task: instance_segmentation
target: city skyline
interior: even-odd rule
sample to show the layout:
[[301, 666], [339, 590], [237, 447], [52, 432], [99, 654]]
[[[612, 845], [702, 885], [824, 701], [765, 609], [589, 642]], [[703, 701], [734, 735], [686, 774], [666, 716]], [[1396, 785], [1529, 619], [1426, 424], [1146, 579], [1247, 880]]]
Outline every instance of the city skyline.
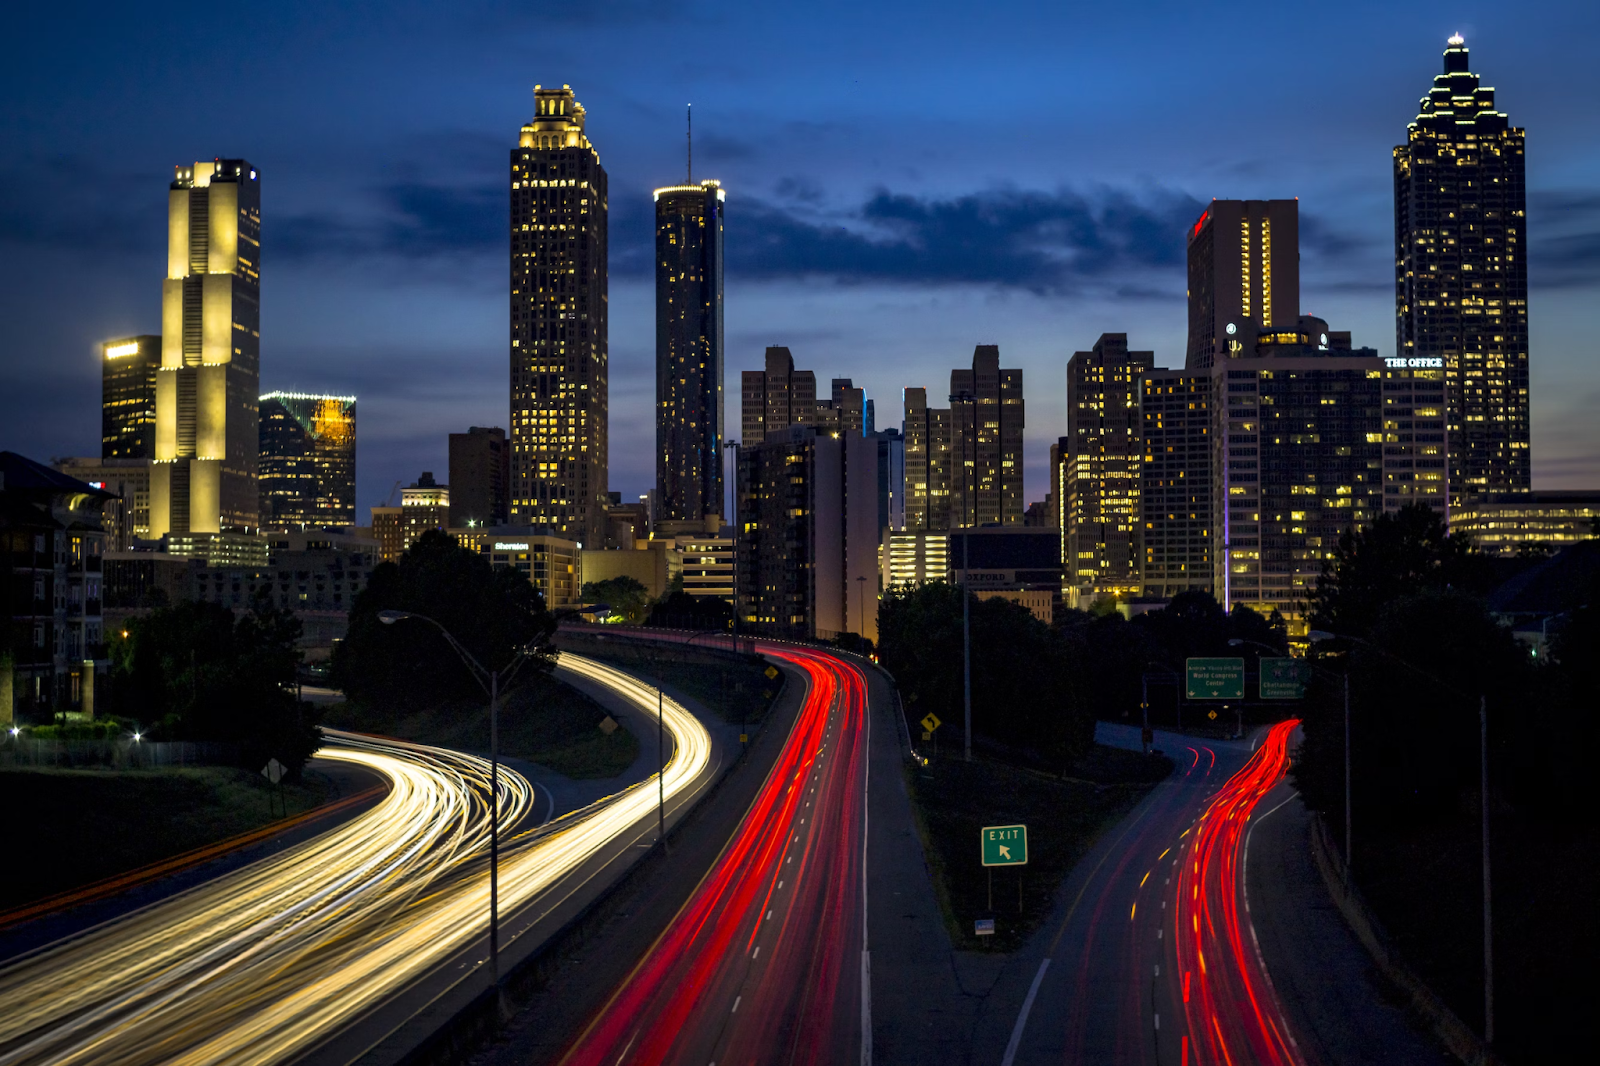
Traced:
[[[729, 216], [727, 377], [757, 367], [765, 344], [789, 344], [822, 378], [847, 373], [877, 401], [879, 425], [896, 425], [901, 388], [939, 386], [943, 371], [975, 343], [997, 342], [1036, 382], [1057, 382], [1069, 353], [1100, 332], [1123, 329], [1164, 368], [1183, 364], [1182, 234], [1212, 196], [1300, 197], [1303, 231], [1302, 303], [1387, 355], [1393, 352], [1391, 157], [1454, 23], [1413, 18], [1376, 43], [1369, 81], [1355, 87], [1358, 123], [1333, 106], [1301, 100], [1321, 140], [1302, 163], [1274, 164], [1261, 155], [1223, 165], [1212, 150], [1158, 120], [1139, 133], [1138, 149], [1110, 170], [1082, 172], [1033, 139], [977, 166], [911, 143], [928, 119], [876, 88], [895, 120], [870, 166], [851, 160], [838, 138], [887, 121], [871, 108], [831, 131], [812, 131], [809, 166], [797, 162], [797, 130], [767, 89], [735, 107], [703, 87], [709, 75], [677, 74], [683, 97], [703, 99], [699, 154], [731, 181], [752, 187]], [[451, 124], [467, 184], [441, 179], [412, 148], [396, 149], [393, 166], [414, 176], [382, 192], [375, 173], [347, 203], [324, 202], [315, 167], [275, 164], [272, 197], [281, 248], [264, 303], [269, 338], [262, 387], [356, 392], [370, 405], [358, 503], [363, 510], [420, 467], [443, 467], [445, 431], [504, 419], [503, 373], [480, 341], [505, 294], [480, 264], [503, 256], [503, 193], [472, 176], [483, 170], [476, 129], [508, 112], [525, 119], [533, 80], [572, 82], [603, 131], [609, 171], [626, 174], [627, 193], [611, 192], [615, 424], [610, 485], [629, 499], [654, 484], [648, 380], [653, 295], [641, 251], [650, 242], [648, 189], [681, 151], [681, 104], [629, 105], [636, 78], [579, 56], [584, 27], [564, 27], [537, 61], [490, 96], [467, 96]], [[1547, 73], [1526, 51], [1553, 8], [1519, 23], [1462, 25], [1476, 70], [1500, 92], [1496, 103], [1536, 138], [1529, 161], [1534, 485], [1581, 486], [1596, 481], [1594, 431], [1585, 424], [1581, 296], [1594, 290], [1588, 198], [1576, 191], [1594, 169], [1586, 116], [1566, 110]], [[10, 289], [31, 303], [21, 322], [30, 346], [52, 352], [43, 402], [3, 411], [19, 435], [60, 454], [87, 452], [77, 428], [95, 415], [65, 384], [97, 370], [87, 346], [112, 337], [155, 331], [149, 310], [105, 266], [93, 266], [88, 281], [107, 297], [92, 309], [81, 367], [72, 362], [69, 323], [30, 310], [50, 307], [38, 278]], [[1046, 448], [1065, 423], [1065, 390], [1036, 386], [1024, 459], [1029, 502], [1046, 492]], [[1097, 268], [1063, 266], [1085, 243], [1057, 240], [1044, 260], [1020, 258], [1020, 237], [1076, 224], [1105, 250]], [[404, 232], [441, 256], [440, 265], [421, 263], [373, 241], [372, 214], [397, 211]], [[104, 262], [149, 263], [160, 254], [129, 221], [103, 235], [118, 242]], [[12, 219], [0, 238], [22, 246], [66, 222], [48, 196], [33, 224]], [[421, 367], [426, 352], [440, 352], [453, 371], [450, 382], [420, 392], [395, 371]], [[1087, 123], [1087, 144], [1122, 145], [1130, 134], [1107, 132], [1077, 110], [1056, 107], [1044, 124]], [[260, 110], [240, 124], [238, 151], [279, 136]], [[1241, 115], [1258, 104], [1231, 83], [1206, 88], [1206, 98]], [[370, 283], [331, 264], [347, 252], [399, 291], [375, 297]], [[944, 267], [928, 262], [972, 239], [995, 243], [989, 254]], [[199, 139], [194, 131], [175, 127], [122, 154], [130, 166], [155, 146]], [[375, 314], [416, 328], [384, 327], [371, 343], [353, 334], [344, 318], [371, 326]], [[923, 259], [882, 235], [899, 226], [936, 254]], [[19, 160], [49, 140], [19, 118]], [[1330, 42], [1350, 39], [1361, 20], [1355, 13], [1324, 28]], [[1016, 78], [995, 77], [995, 101], [1024, 92]], [[851, 352], [864, 344], [876, 357], [862, 369]], [[756, 246], [776, 249], [765, 265], [751, 262]], [[29, 189], [23, 169], [11, 168], [5, 178]], [[635, 47], [622, 32], [614, 59]]]

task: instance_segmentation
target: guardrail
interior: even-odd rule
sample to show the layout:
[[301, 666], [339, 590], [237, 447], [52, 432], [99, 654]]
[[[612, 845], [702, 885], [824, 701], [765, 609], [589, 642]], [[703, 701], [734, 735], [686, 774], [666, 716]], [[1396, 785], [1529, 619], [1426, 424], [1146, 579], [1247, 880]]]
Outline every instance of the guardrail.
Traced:
[[24, 736], [6, 736], [0, 744], [0, 767], [142, 769], [164, 767], [231, 765], [238, 763], [239, 751], [235, 745], [217, 742], [151, 741], [124, 739], [43, 739]]

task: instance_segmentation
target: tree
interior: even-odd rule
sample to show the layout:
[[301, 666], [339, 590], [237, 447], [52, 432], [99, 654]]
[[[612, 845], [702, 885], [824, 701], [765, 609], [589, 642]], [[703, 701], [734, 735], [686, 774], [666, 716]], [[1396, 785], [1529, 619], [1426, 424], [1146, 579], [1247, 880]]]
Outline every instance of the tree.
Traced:
[[731, 630], [733, 619], [732, 605], [719, 597], [704, 596], [696, 597], [683, 590], [680, 577], [666, 595], [652, 603], [649, 615], [644, 624], [648, 626], [698, 630], [722, 631]]
[[486, 669], [497, 670], [508, 664], [520, 648], [533, 649], [524, 671], [549, 672], [558, 654], [550, 642], [557, 625], [528, 577], [511, 568], [494, 568], [487, 560], [436, 529], [421, 536], [399, 562], [379, 565], [352, 606], [347, 637], [334, 648], [330, 678], [355, 703], [403, 711], [425, 709], [452, 699], [476, 699], [482, 694], [477, 682], [437, 629], [423, 621], [384, 625], [377, 616], [380, 611], [399, 610], [424, 615], [439, 623]]
[[1318, 584], [1307, 600], [1313, 627], [1360, 636], [1370, 633], [1385, 605], [1397, 598], [1475, 584], [1474, 549], [1469, 536], [1448, 531], [1442, 515], [1421, 504], [1410, 504], [1396, 512], [1385, 512], [1365, 529], [1349, 530], [1342, 534], [1332, 559], [1325, 560]]
[[312, 706], [300, 703], [294, 692], [302, 626], [290, 611], [272, 608], [262, 600], [247, 614], [236, 619], [232, 610], [210, 602], [189, 602], [129, 620], [127, 639], [114, 642], [113, 684], [120, 712], [139, 720], [155, 737], [238, 744], [243, 766], [258, 768], [274, 757], [296, 774], [321, 743]]
[[593, 603], [604, 603], [610, 607], [612, 618], [632, 624], [641, 624], [650, 612], [651, 602], [648, 590], [641, 582], [629, 576], [623, 575], [617, 577], [595, 582], [586, 582], [582, 587], [581, 594], [584, 600]]
[[[1051, 766], [1062, 767], [1086, 751], [1093, 741], [1093, 721], [1085, 709], [1079, 656], [1070, 642], [1019, 605], [1002, 599], [973, 600], [969, 603], [972, 638], [972, 698], [974, 733], [1022, 751]], [[931, 711], [950, 726], [958, 728], [963, 716], [962, 590], [943, 581], [888, 590], [879, 608], [879, 657], [899, 685], [909, 718], [915, 721]]]

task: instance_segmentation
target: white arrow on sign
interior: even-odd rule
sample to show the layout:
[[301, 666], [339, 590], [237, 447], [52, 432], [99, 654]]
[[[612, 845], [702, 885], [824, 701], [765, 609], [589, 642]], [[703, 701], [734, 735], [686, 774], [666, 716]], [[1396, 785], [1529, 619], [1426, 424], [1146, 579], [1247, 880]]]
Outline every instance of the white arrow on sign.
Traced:
[[1010, 859], [1011, 855], [1008, 847], [1004, 845], [999, 845], [999, 852], [1002, 859]]

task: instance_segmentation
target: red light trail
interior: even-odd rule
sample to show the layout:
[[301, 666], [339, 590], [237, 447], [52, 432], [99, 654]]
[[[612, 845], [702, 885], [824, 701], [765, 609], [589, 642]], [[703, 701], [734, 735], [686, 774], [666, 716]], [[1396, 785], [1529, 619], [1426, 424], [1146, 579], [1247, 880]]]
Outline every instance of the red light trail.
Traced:
[[1288, 740], [1299, 722], [1289, 721], [1272, 726], [1260, 748], [1211, 800], [1173, 862], [1173, 945], [1177, 966], [1173, 978], [1181, 978], [1181, 1010], [1188, 1027], [1183, 1043], [1183, 1060], [1201, 1064], [1296, 1066], [1301, 1060], [1255, 945], [1244, 898], [1242, 865], [1250, 820], [1261, 800], [1282, 780], [1288, 766]]
[[861, 1036], [859, 963], [865, 936], [862, 902], [865, 781], [868, 732], [866, 682], [861, 669], [831, 655], [763, 642], [759, 650], [804, 671], [809, 689], [781, 754], [731, 841], [673, 920], [566, 1053], [561, 1062], [575, 1066], [607, 1066], [622, 1061], [634, 1064], [781, 1061], [793, 1063], [835, 1063], [857, 1057]]

